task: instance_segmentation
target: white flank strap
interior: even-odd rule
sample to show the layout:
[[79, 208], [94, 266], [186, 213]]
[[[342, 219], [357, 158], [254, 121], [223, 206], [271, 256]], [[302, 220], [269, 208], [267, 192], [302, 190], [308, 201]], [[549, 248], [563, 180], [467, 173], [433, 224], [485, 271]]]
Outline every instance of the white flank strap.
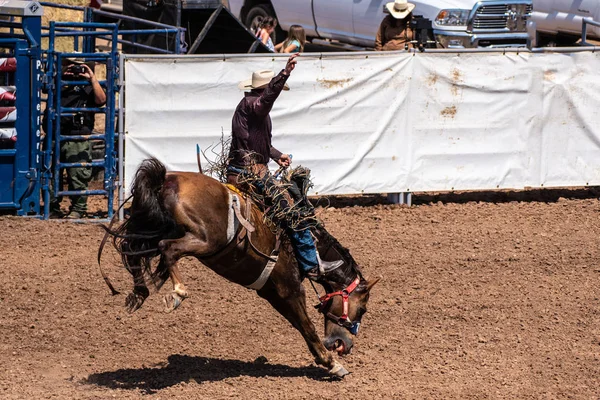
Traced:
[[272, 256], [276, 261], [269, 260], [261, 274], [256, 281], [251, 284], [246, 286], [246, 287], [250, 289], [259, 290], [263, 287], [270, 276], [278, 258], [278, 256]]
[[227, 236], [227, 243], [230, 243], [234, 238], [238, 226], [238, 222], [235, 215], [234, 201], [237, 205], [238, 197], [229, 193], [228, 200], [228, 213]]

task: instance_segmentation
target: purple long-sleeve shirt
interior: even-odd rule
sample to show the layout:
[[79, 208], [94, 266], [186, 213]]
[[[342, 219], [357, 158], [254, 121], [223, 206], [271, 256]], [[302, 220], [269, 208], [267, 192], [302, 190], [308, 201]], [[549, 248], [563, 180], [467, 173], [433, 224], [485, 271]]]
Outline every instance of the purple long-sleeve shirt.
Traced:
[[232, 137], [229, 157], [231, 166], [244, 167], [252, 163], [267, 164], [270, 159], [278, 160], [282, 153], [271, 145], [272, 125], [269, 114], [275, 101], [283, 89], [289, 76], [282, 71], [273, 78], [262, 93], [255, 91], [245, 93], [245, 97], [241, 100], [236, 109], [232, 121]]

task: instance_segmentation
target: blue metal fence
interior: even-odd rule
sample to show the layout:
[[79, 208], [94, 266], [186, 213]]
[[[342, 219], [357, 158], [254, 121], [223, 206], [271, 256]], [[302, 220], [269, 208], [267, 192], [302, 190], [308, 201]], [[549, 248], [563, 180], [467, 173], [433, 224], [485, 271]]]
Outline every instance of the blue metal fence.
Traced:
[[[81, 12], [84, 23], [95, 23], [99, 20], [108, 20], [117, 25], [118, 35], [116, 42], [121, 45], [127, 45], [133, 48], [139, 49], [139, 53], [181, 54], [183, 49], [181, 41], [185, 34], [186, 30], [185, 28], [165, 24], [125, 15], [99, 10], [94, 8], [68, 5], [46, 2], [40, 2], [41, 5], [48, 7], [66, 9]], [[168, 37], [173, 34], [174, 46], [172, 49], [164, 49], [159, 47], [146, 45], [136, 42], [136, 39], [153, 34], [163, 34]], [[96, 34], [90, 36], [82, 33], [80, 36], [84, 37], [83, 44], [83, 52], [93, 52], [96, 43], [96, 39], [102, 39], [112, 42], [113, 38], [107, 36]], [[139, 29], [123, 29], [121, 25], [124, 22], [130, 22], [143, 27]], [[132, 36], [132, 40], [128, 40], [122, 37], [125, 35]], [[85, 31], [93, 30], [92, 26], [84, 27]], [[49, 26], [42, 29], [49, 30]], [[68, 28], [65, 32], [72, 32]], [[48, 37], [48, 33], [41, 36]], [[74, 44], [78, 47], [78, 42]], [[75, 51], [79, 50], [76, 46]], [[68, 33], [63, 36], [69, 36]]]
[[[47, 103], [49, 119], [47, 128], [49, 133], [45, 139], [43, 169], [42, 173], [44, 206], [43, 213], [44, 219], [49, 217], [50, 185], [55, 188], [61, 188], [62, 171], [69, 168], [90, 167], [102, 168], [104, 172], [103, 189], [79, 191], [55, 190], [55, 196], [94, 195], [106, 195], [108, 219], [113, 216], [114, 190], [117, 184], [117, 171], [116, 167], [119, 149], [115, 149], [115, 121], [118, 110], [116, 101], [121, 87], [119, 83], [119, 46], [128, 45], [137, 48], [141, 52], [146, 52], [178, 54], [181, 50], [180, 39], [185, 29], [89, 8], [42, 2], [44, 6], [75, 10], [83, 13], [83, 22], [51, 22], [41, 36], [48, 38], [49, 42], [46, 59]], [[89, 86], [89, 82], [64, 82], [59, 69], [64, 59], [74, 57], [105, 64], [107, 73], [106, 80], [100, 82], [107, 95], [106, 106], [101, 108], [94, 107], [83, 109], [61, 107], [61, 91], [67, 85], [81, 84]], [[60, 162], [60, 144], [69, 141], [87, 141], [98, 140], [105, 142], [104, 160], [94, 160], [90, 163], [76, 163]], [[105, 114], [104, 132], [90, 135], [61, 135], [60, 117], [69, 116], [79, 112], [90, 112]], [[144, 45], [123, 39], [123, 35], [133, 35], [133, 38], [156, 33], [174, 35], [175, 49], [167, 50]], [[73, 52], [59, 52], [56, 47], [57, 38], [71, 38]], [[144, 29], [120, 29], [121, 22], [126, 20], [144, 26]], [[105, 41], [109, 47], [105, 52], [96, 52], [97, 39]], [[114, 20], [114, 23], [93, 22], [100, 18]]]
[[[112, 218], [116, 173], [115, 130], [116, 100], [118, 69], [118, 32], [116, 24], [109, 24], [82, 22], [53, 22], [49, 25], [49, 48], [47, 52], [47, 69], [46, 76], [48, 97], [46, 106], [48, 110], [47, 133], [45, 140], [43, 179], [46, 183], [51, 177], [56, 196], [93, 195], [103, 195], [107, 197], [107, 208], [108, 218]], [[60, 69], [64, 59], [79, 58], [87, 61], [94, 61], [106, 65], [106, 80], [99, 82], [106, 93], [106, 107], [72, 108], [63, 107], [61, 101], [62, 89], [68, 85], [91, 85], [86, 81], [64, 81]], [[77, 191], [61, 190], [62, 170], [70, 168], [91, 168], [100, 167], [104, 172], [103, 188], [95, 190], [83, 190]], [[68, 141], [89, 141], [92, 140], [102, 140], [105, 145], [104, 159], [85, 163], [73, 163], [61, 161], [60, 154], [61, 144]], [[98, 133], [90, 135], [63, 135], [61, 131], [61, 117], [72, 116], [78, 112], [101, 113], [105, 115], [104, 133]], [[109, 36], [111, 40], [110, 52], [56, 52], [56, 38], [61, 37], [71, 37], [76, 43], [80, 37], [91, 38], [97, 36]], [[44, 218], [49, 218], [50, 193], [49, 188], [44, 184]]]
[[[0, 140], [0, 211], [6, 210], [13, 211], [18, 215], [37, 215], [47, 219], [50, 214], [50, 189], [55, 188], [55, 196], [92, 195], [106, 195], [108, 219], [113, 215], [114, 191], [116, 187], [118, 152], [122, 151], [122, 137], [119, 133], [119, 148], [115, 149], [115, 123], [117, 112], [122, 119], [123, 111], [117, 108], [117, 98], [122, 85], [120, 74], [119, 53], [120, 46], [127, 45], [141, 52], [176, 54], [182, 53], [181, 40], [186, 29], [90, 8], [43, 2], [6, 0], [11, 4], [0, 4], [0, 13], [10, 17], [0, 20], [0, 27], [7, 29], [0, 33], [0, 47], [8, 50], [7, 57], [14, 57], [19, 67], [11, 73], [11, 85], [17, 86], [17, 94], [14, 106], [19, 117], [9, 126], [18, 133], [17, 140]], [[107, 99], [105, 107], [78, 108], [61, 107], [61, 91], [67, 85], [90, 85], [87, 81], [76, 82], [63, 80], [60, 67], [66, 58], [78, 58], [106, 65], [106, 79], [100, 82], [106, 93]], [[101, 189], [80, 191], [60, 190], [63, 170], [78, 167], [104, 169], [104, 181]], [[60, 144], [68, 141], [102, 141], [105, 145], [105, 153], [102, 159], [95, 159], [88, 163], [68, 163], [60, 160]], [[89, 135], [62, 135], [60, 125], [61, 117], [73, 115], [80, 112], [100, 113], [105, 115], [104, 132], [94, 132]], [[41, 26], [41, 6], [75, 10], [82, 13], [83, 22], [63, 22], [51, 21], [48, 26]], [[136, 43], [136, 38], [152, 34], [173, 35], [174, 49], [163, 49]], [[47, 115], [44, 139], [41, 133], [41, 89], [47, 94], [46, 103]], [[69, 38], [72, 51], [59, 51], [56, 45], [58, 38]], [[122, 21], [128, 21], [144, 27], [140, 29], [120, 29]], [[107, 43], [102, 52], [97, 52], [97, 40]], [[42, 38], [48, 38], [48, 49], [42, 49]], [[111, 23], [96, 22], [99, 18], [115, 21]], [[0, 129], [8, 126], [0, 121]], [[14, 9], [21, 9], [21, 14], [15, 13]], [[45, 206], [41, 209], [40, 197]], [[131, 40], [123, 39], [127, 35]]]

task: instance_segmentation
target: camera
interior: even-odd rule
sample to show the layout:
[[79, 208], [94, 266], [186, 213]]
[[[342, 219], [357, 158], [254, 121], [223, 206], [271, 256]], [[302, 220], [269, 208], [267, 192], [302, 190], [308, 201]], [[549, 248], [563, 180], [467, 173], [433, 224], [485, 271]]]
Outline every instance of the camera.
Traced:
[[75, 65], [69, 68], [69, 70], [76, 76], [86, 73], [86, 69], [85, 68], [83, 65]]
[[421, 15], [413, 15], [412, 19], [409, 21], [409, 25], [413, 32], [413, 42], [416, 42], [417, 47], [421, 52], [426, 48], [436, 48], [435, 43], [432, 25], [432, 20], [425, 18]]
[[432, 29], [432, 23], [430, 19], [425, 18], [421, 15], [413, 15], [409, 23], [410, 27], [415, 31], [418, 30], [426, 29], [427, 30]]

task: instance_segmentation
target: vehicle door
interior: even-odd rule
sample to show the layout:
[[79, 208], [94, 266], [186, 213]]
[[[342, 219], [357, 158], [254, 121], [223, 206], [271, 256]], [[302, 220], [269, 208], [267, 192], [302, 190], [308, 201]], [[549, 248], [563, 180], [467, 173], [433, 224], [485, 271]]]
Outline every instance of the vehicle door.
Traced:
[[272, 0], [272, 4], [278, 20], [278, 22], [284, 31], [288, 31], [291, 25], [296, 24], [303, 27], [307, 36], [316, 36], [317, 34], [314, 28], [314, 22], [312, 12], [311, 1], [309, 0], [298, 1], [280, 0]]
[[368, 47], [374, 47], [376, 35], [381, 22], [386, 15], [383, 10], [386, 3], [391, 0], [353, 0], [353, 20], [355, 40], [357, 44]]
[[313, 0], [314, 18], [315, 18], [317, 31], [320, 37], [338, 40], [345, 42], [352, 43], [354, 34], [352, 18], [352, 9], [354, 0]]

